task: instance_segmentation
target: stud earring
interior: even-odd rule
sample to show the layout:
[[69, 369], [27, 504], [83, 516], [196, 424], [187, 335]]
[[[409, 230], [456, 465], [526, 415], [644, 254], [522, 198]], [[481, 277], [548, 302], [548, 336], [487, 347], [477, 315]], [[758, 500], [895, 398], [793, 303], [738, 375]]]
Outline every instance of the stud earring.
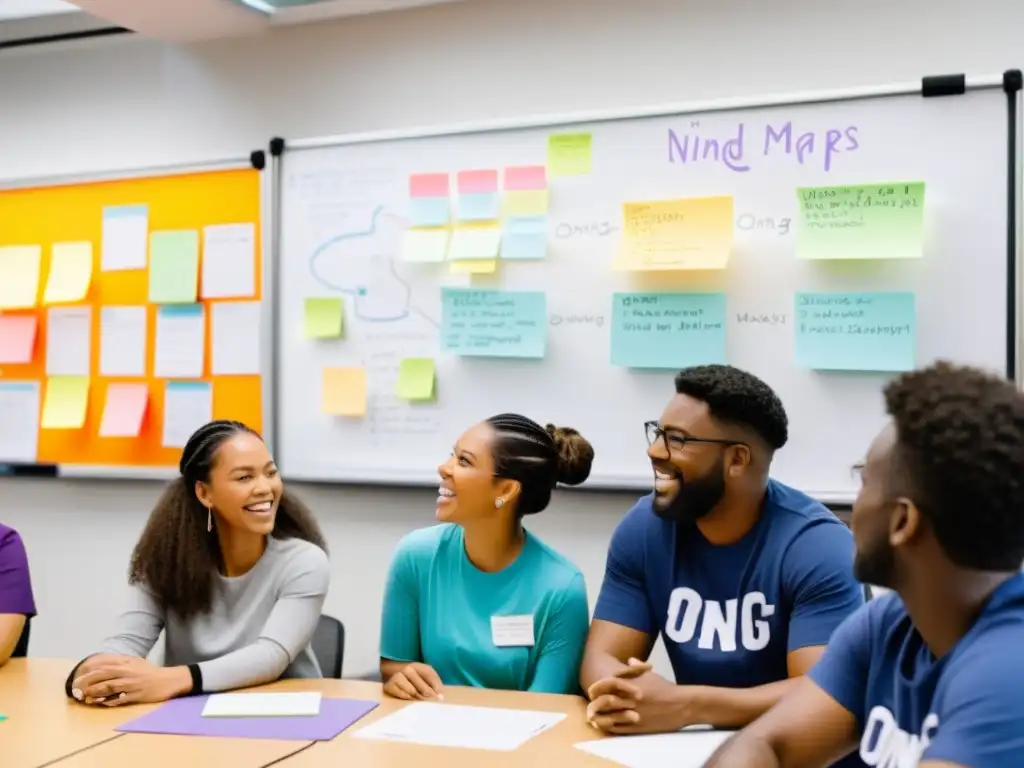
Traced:
[[494, 504], [495, 508], [501, 508], [505, 502], [504, 499], [499, 497], [499, 498], [495, 499]]
[[208, 508], [207, 532], [212, 532], [213, 525], [212, 514], [212, 508]]

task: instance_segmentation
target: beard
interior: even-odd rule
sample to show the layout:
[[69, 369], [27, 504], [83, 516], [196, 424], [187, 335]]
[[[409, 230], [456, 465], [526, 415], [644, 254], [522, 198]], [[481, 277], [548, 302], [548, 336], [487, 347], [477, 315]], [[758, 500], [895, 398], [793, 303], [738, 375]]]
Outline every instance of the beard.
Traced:
[[881, 540], [877, 545], [873, 545], [863, 551], [855, 552], [853, 567], [853, 573], [855, 578], [862, 583], [891, 589], [893, 587], [895, 568], [895, 553], [886, 540]]
[[659, 518], [687, 524], [692, 524], [711, 513], [725, 495], [724, 461], [720, 458], [715, 466], [703, 476], [695, 479], [687, 479], [679, 472], [677, 492], [666, 502], [659, 504], [657, 496], [655, 498], [654, 511]]

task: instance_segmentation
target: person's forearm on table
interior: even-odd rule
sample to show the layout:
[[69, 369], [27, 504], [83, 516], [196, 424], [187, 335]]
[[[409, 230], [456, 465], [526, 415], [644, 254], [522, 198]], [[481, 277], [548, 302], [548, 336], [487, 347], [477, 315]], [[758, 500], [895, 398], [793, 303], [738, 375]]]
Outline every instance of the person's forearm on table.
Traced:
[[716, 751], [708, 761], [704, 764], [704, 768], [732, 768], [737, 765], [746, 768], [780, 768], [781, 764], [775, 752], [769, 744], [759, 737], [740, 732], [731, 738]]
[[585, 654], [580, 670], [580, 684], [585, 693], [593, 683], [615, 675], [628, 667], [628, 665], [609, 653], [602, 651], [590, 651]]

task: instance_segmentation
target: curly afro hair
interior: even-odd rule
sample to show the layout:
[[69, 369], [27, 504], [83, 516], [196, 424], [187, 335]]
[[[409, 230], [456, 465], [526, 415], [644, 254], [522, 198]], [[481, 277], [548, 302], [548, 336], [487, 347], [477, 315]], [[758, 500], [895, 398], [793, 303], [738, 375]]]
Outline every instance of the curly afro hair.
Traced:
[[732, 366], [715, 364], [690, 367], [679, 372], [675, 378], [676, 392], [706, 402], [713, 418], [751, 429], [774, 451], [783, 447], [788, 439], [788, 419], [782, 403], [774, 391], [756, 376]]
[[1015, 571], [1024, 562], [1024, 397], [1009, 380], [972, 368], [939, 362], [929, 367], [905, 374], [889, 383], [884, 392], [886, 407], [897, 431], [893, 455], [893, 483], [918, 506], [948, 558], [960, 567], [986, 571]]

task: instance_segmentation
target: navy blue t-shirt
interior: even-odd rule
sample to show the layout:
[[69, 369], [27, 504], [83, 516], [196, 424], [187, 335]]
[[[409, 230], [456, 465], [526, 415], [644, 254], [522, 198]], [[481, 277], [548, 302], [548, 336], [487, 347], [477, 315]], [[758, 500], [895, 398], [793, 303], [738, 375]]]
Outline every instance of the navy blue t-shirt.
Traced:
[[968, 633], [941, 660], [934, 657], [913, 625], [897, 594], [885, 594], [854, 615], [837, 631], [821, 660], [808, 675], [814, 682], [856, 717], [861, 734], [858, 756], [868, 766], [897, 766], [911, 768], [926, 760], [950, 763], [971, 768], [1021, 768], [1024, 764], [1024, 598], [1024, 576], [1018, 575], [999, 586]]
[[695, 528], [660, 519], [653, 512], [651, 495], [641, 498], [618, 525], [609, 548], [605, 576], [593, 617], [653, 635], [661, 633], [678, 683], [736, 688], [752, 687], [788, 678], [786, 654], [803, 647], [826, 645], [835, 629], [864, 602], [863, 588], [852, 575], [853, 543], [849, 529], [818, 501], [779, 482], [770, 480], [761, 516], [754, 528], [738, 542], [725, 546], [714, 546]]

